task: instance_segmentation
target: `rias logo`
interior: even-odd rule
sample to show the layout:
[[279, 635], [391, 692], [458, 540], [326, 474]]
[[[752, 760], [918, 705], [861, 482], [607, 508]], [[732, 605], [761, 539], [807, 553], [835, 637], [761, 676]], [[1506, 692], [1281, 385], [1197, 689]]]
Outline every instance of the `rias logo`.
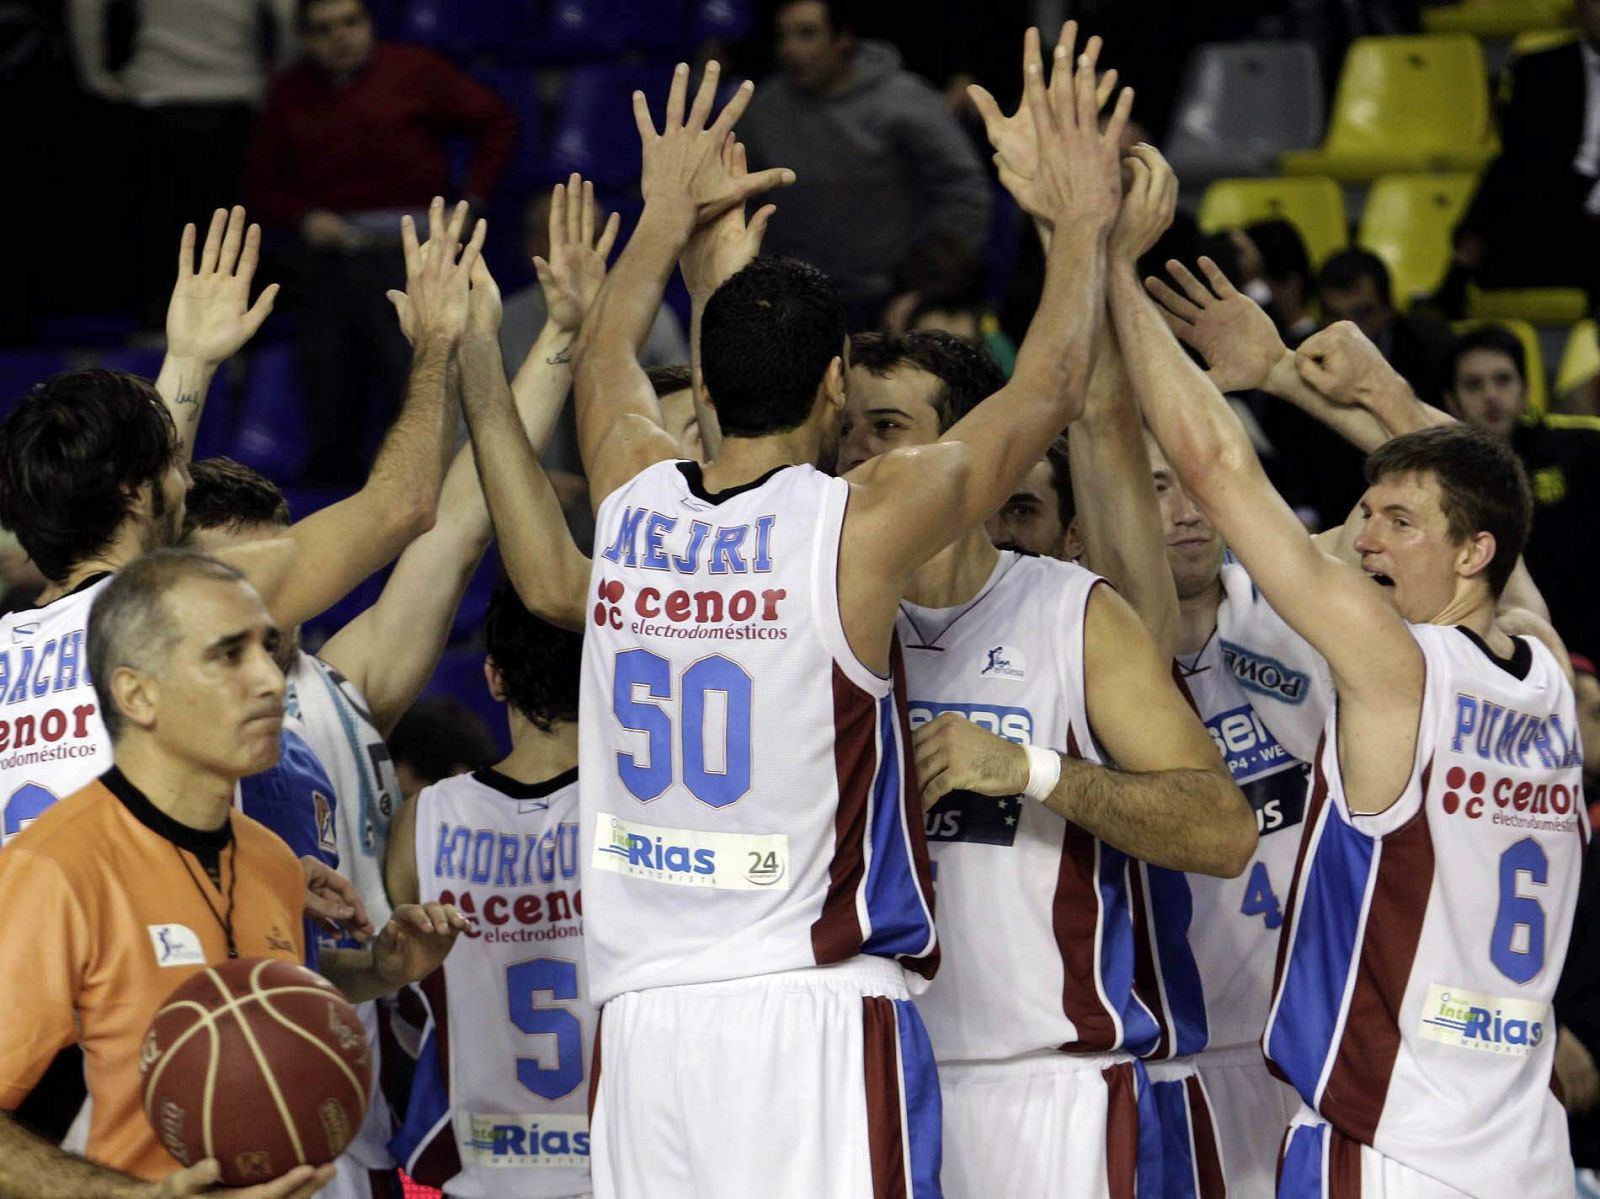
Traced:
[[790, 890], [788, 840], [786, 834], [730, 834], [642, 825], [603, 813], [597, 813], [591, 866], [598, 870], [644, 880], [678, 886], [708, 887], [723, 890]]
[[1420, 1036], [1425, 1040], [1477, 1052], [1526, 1057], [1542, 1044], [1549, 1013], [1549, 1004], [1501, 997], [1431, 983], [1422, 1010]]

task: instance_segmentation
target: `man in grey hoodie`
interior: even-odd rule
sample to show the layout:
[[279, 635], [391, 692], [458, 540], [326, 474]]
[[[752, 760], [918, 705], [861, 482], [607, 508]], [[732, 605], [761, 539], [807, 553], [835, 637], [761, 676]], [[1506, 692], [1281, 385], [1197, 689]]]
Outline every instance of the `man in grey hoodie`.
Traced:
[[780, 0], [776, 14], [777, 56], [783, 68], [781, 76], [762, 83], [739, 127], [753, 171], [778, 164], [794, 168], [798, 181], [784, 193], [765, 240], [766, 253], [795, 256], [818, 266], [833, 280], [848, 307], [852, 329], [875, 327], [891, 294], [893, 272], [917, 238], [930, 233], [955, 233], [980, 246], [985, 236], [990, 204], [989, 188], [976, 152], [934, 88], [902, 67], [899, 52], [886, 42], [858, 39], [838, 0]]

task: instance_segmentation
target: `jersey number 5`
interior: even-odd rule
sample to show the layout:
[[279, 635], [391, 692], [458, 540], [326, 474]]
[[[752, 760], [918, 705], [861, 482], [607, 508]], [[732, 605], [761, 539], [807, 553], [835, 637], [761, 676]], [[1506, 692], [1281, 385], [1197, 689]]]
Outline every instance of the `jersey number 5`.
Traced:
[[571, 1001], [577, 998], [577, 964], [571, 961], [549, 958], [539, 958], [507, 965], [506, 974], [510, 1020], [523, 1034], [555, 1036], [555, 1065], [545, 1068], [537, 1058], [516, 1058], [516, 1070], [519, 1083], [533, 1093], [551, 1101], [567, 1095], [583, 1081], [585, 1069], [581, 1021], [565, 1007], [544, 1007], [535, 1003], [535, 992], [549, 992], [553, 999]]
[[[683, 784], [695, 798], [713, 808], [728, 806], [744, 796], [751, 784], [751, 729], [752, 679], [742, 667], [722, 655], [711, 655], [689, 666], [681, 675], [680, 758]], [[613, 712], [622, 729], [647, 735], [645, 754], [617, 753], [619, 776], [630, 793], [642, 802], [654, 801], [674, 780], [673, 722], [668, 705], [673, 693], [670, 662], [644, 648], [619, 652], [614, 663]]]

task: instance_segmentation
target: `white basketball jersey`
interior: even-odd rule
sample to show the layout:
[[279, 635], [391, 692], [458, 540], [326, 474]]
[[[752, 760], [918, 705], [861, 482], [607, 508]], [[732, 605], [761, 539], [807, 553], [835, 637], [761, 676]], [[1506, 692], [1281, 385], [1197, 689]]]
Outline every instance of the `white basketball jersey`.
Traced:
[[[944, 957], [940, 975], [918, 1002], [939, 1062], [995, 1061], [1051, 1049], [1081, 1052], [1141, 1051], [1157, 1034], [1151, 1014], [1133, 993], [1133, 920], [1129, 892], [1129, 858], [1037, 803], [1018, 796], [995, 798], [958, 791], [944, 797], [926, 816]], [[1076, 565], [1005, 551], [975, 600], [951, 609], [930, 609], [903, 602], [898, 623], [913, 727], [952, 711], [1009, 740], [1054, 748], [1091, 761], [1101, 761], [1089, 728], [1082, 674], [1085, 608], [1098, 577]]]
[[394, 1144], [408, 1172], [425, 1184], [444, 1187], [454, 1199], [551, 1199], [589, 1193], [588, 1069], [596, 1023], [586, 981], [578, 844], [578, 791], [576, 770], [540, 784], [522, 784], [488, 769], [440, 781], [417, 796], [415, 847], [421, 900], [455, 904], [472, 923], [441, 968], [422, 983], [432, 1011], [404, 1128]]
[[302, 652], [288, 677], [287, 704], [289, 714], [301, 720], [305, 738], [328, 773], [336, 792], [335, 833], [341, 872], [358, 888], [374, 926], [381, 929], [392, 913], [384, 882], [383, 867], [391, 819], [401, 800], [399, 784], [385, 740], [373, 724], [363, 695], [335, 669], [309, 653]]
[[1315, 742], [1304, 730], [1325, 721], [1332, 702], [1331, 683], [1320, 655], [1286, 626], [1258, 592], [1228, 575], [1243, 575], [1243, 568], [1231, 562], [1222, 568], [1226, 587], [1216, 629], [1198, 654], [1175, 661], [1175, 678], [1211, 734], [1221, 756], [1257, 815], [1259, 846], [1244, 872], [1232, 880], [1139, 864], [1147, 926], [1141, 930], [1139, 987], [1157, 1013], [1164, 1034], [1150, 1058], [1183, 1057], [1202, 1051], [1258, 1044], [1269, 1007], [1278, 942], [1300, 843]]
[[597, 1007], [621, 991], [746, 977], [842, 961], [863, 953], [899, 959], [914, 971], [930, 975], [936, 963], [926, 858], [907, 731], [892, 683], [859, 664], [847, 645], [838, 610], [836, 571], [849, 484], [805, 466], [786, 467], [715, 497], [705, 492], [697, 465], [664, 461], [648, 468], [604, 500], [596, 521], [592, 622], [585, 637], [581, 713], [582, 854], [586, 876], [589, 967]]
[[1335, 710], [1319, 756], [1272, 1009], [1263, 1041], [1270, 1063], [1336, 1130], [1417, 1171], [1472, 1195], [1537, 1199], [1573, 1193], [1566, 1116], [1552, 1089], [1556, 1024], [1551, 1004], [1566, 953], [1588, 833], [1573, 692], [1551, 653], [1540, 643], [1521, 637], [1512, 663], [1498, 664], [1473, 634], [1452, 627], [1413, 626], [1427, 666], [1413, 775], [1397, 803], [1379, 815], [1352, 815], [1343, 794]]
[[95, 578], [52, 603], [0, 616], [0, 843], [8, 841], [57, 801], [88, 784], [112, 765], [111, 746], [91, 683], [87, 654], [87, 625], [92, 602], [110, 580], [109, 574]]

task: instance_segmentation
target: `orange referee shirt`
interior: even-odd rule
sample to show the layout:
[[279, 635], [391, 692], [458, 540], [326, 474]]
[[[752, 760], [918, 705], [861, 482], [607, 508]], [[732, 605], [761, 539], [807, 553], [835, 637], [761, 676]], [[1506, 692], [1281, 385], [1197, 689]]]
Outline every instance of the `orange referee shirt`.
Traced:
[[[143, 1114], [139, 1093], [138, 1051], [153, 1015], [176, 987], [203, 968], [228, 960], [223, 923], [234, 869], [233, 933], [239, 956], [303, 960], [304, 873], [296, 857], [276, 834], [236, 810], [215, 833], [186, 828], [160, 812], [115, 769], [52, 807], [0, 851], [0, 911], [8, 914], [0, 948], [0, 1108], [11, 1110], [21, 1103], [59, 1050], [76, 1041], [83, 1048], [93, 1115], [87, 1153], [94, 1160], [147, 1179], [158, 1180], [181, 1165], [163, 1149]], [[220, 886], [213, 884], [203, 864], [207, 856], [220, 865]]]

